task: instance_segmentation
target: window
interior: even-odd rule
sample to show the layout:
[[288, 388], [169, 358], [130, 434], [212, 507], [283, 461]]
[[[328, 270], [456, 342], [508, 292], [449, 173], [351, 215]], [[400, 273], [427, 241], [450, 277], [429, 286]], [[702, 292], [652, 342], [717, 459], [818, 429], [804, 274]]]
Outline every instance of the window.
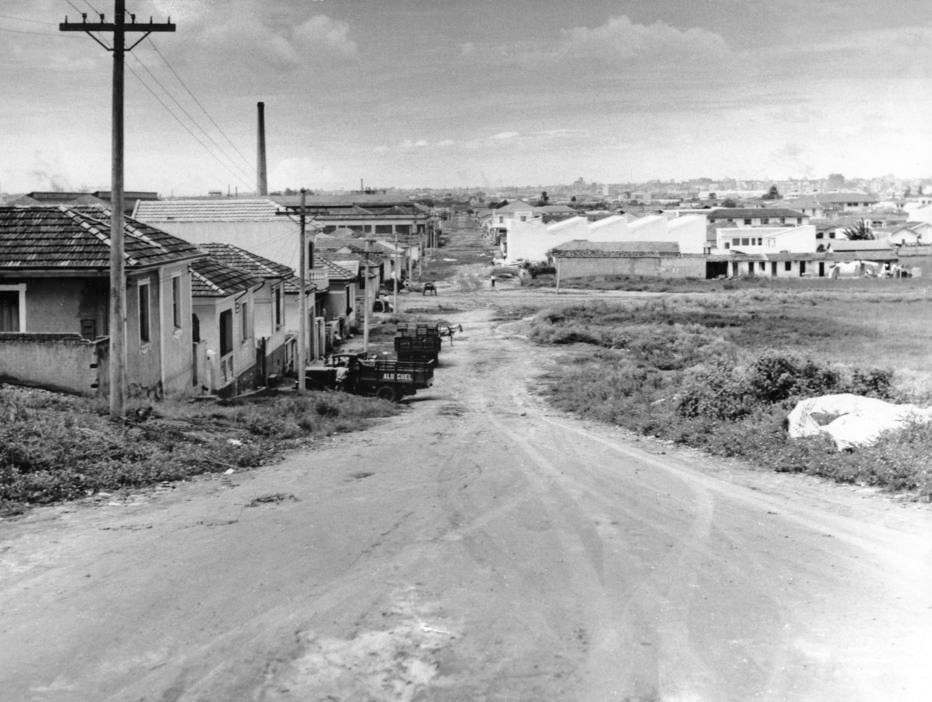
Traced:
[[241, 341], [246, 342], [250, 337], [249, 333], [248, 314], [249, 311], [247, 302], [243, 302], [241, 306]]
[[149, 343], [151, 339], [150, 322], [150, 286], [148, 281], [139, 283], [138, 290], [138, 308], [139, 330], [139, 339], [142, 344]]
[[741, 244], [742, 246], [746, 246], [750, 245], [750, 239], [745, 237], [746, 238], [741, 238]]
[[759, 238], [761, 237], [757, 238], [757, 244], [758, 246], [762, 246], [763, 244], [763, 238]]
[[404, 225], [395, 225], [395, 233], [402, 235], [409, 235], [411, 232], [411, 225], [408, 224]]
[[790, 261], [785, 261], [784, 268], [784, 270], [788, 272], [792, 270], [792, 262]]
[[180, 276], [173, 276], [171, 280], [171, 294], [173, 321], [173, 325], [176, 330], [181, 329], [182, 325], [181, 296], [181, 280]]
[[786, 218], [781, 216], [780, 221], [781, 224], [785, 224], [786, 222]]
[[752, 219], [748, 218], [745, 218], [743, 221], [745, 225], [751, 225], [752, 223]]
[[228, 310], [221, 312], [219, 319], [220, 347], [220, 356], [225, 356], [231, 352], [233, 348], [233, 327], [232, 310]]
[[377, 224], [375, 227], [375, 234], [393, 234], [393, 226], [389, 224], [385, 225], [381, 225]]
[[806, 265], [805, 261], [800, 261], [799, 266], [799, 271], [800, 275], [804, 275], [806, 271]]
[[740, 239], [738, 238], [734, 238], [732, 239], [732, 243], [735, 247], [736, 246], [740, 245]]
[[770, 218], [764, 218], [761, 220], [762, 224], [766, 224], [764, 225], [770, 224], [771, 221]]
[[21, 313], [22, 309], [20, 290], [15, 289], [17, 286], [3, 286], [0, 290], [0, 332], [19, 332], [24, 331], [22, 323]]
[[275, 328], [279, 330], [283, 324], [282, 291], [281, 287], [276, 287], [274, 294], [274, 320]]
[[766, 263], [762, 261], [760, 262], [759, 263], [759, 268], [761, 271], [765, 271], [766, 269]]
[[724, 242], [724, 247], [725, 249], [729, 249], [730, 247], [730, 243], [727, 241]]

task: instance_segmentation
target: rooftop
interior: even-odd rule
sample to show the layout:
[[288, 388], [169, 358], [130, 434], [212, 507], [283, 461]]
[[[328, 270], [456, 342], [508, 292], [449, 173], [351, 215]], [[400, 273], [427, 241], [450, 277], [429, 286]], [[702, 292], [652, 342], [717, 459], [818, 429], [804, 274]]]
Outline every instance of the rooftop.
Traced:
[[[110, 211], [96, 207], [0, 207], [0, 268], [24, 270], [110, 270]], [[178, 261], [200, 258], [205, 254], [192, 244], [144, 223], [126, 217], [124, 228], [124, 259], [127, 270], [141, 269]]]

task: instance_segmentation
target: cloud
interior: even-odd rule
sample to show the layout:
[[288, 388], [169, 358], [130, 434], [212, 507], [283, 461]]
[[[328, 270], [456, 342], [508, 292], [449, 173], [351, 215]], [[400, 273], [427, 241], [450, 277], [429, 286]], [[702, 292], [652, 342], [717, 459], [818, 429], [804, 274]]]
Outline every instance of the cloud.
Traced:
[[502, 141], [509, 140], [513, 139], [519, 136], [519, 132], [509, 131], [503, 131], [505, 132], [500, 132], [492, 136], [491, 139], [498, 141]]
[[349, 38], [349, 25], [342, 21], [334, 20], [324, 15], [315, 15], [296, 28], [294, 33], [296, 39], [325, 47], [329, 52], [340, 56], [349, 57], [356, 56], [358, 48], [356, 42]]
[[594, 28], [578, 27], [563, 31], [563, 40], [557, 51], [560, 55], [577, 58], [625, 59], [646, 59], [671, 56], [728, 55], [729, 49], [723, 37], [718, 34], [699, 28], [680, 29], [660, 21], [647, 25], [634, 23], [627, 16], [611, 17], [605, 24]]

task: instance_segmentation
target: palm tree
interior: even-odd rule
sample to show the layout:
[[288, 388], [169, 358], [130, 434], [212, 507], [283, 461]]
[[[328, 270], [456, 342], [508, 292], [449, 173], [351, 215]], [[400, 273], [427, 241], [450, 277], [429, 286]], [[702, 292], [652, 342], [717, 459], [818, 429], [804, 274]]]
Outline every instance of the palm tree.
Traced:
[[857, 222], [853, 225], [847, 227], [842, 231], [848, 240], [873, 240], [875, 237], [871, 229], [870, 221], [862, 219]]

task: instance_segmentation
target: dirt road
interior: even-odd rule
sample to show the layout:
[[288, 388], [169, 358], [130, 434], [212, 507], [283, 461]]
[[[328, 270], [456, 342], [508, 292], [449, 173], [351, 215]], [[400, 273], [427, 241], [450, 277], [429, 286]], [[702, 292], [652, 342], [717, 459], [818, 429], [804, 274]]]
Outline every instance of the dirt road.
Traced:
[[417, 396], [406, 412], [369, 432], [336, 438], [317, 450], [295, 454], [279, 465], [98, 503], [37, 510], [24, 518], [0, 522], [0, 700], [102, 701], [529, 700], [926, 700], [932, 685], [932, 514], [927, 507], [897, 504], [886, 497], [791, 476], [755, 473], [631, 438], [615, 430], [562, 417], [546, 409], [527, 389], [548, 360], [482, 310], [447, 315], [466, 330], [444, 349], [433, 389]]

